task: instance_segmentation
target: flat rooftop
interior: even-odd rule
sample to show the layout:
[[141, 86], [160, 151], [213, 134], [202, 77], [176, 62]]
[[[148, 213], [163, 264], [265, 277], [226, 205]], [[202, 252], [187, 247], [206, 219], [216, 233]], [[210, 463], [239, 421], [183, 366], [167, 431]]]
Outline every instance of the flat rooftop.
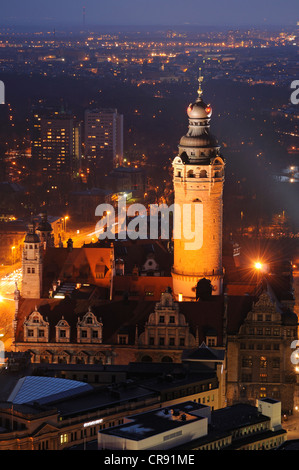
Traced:
[[207, 409], [208, 407], [190, 401], [175, 405], [131, 416], [128, 422], [122, 425], [100, 431], [100, 433], [127, 439], [138, 441], [148, 438], [157, 434], [169, 431], [174, 431], [192, 422], [199, 421], [207, 418], [204, 416], [199, 416], [196, 412], [203, 408]]

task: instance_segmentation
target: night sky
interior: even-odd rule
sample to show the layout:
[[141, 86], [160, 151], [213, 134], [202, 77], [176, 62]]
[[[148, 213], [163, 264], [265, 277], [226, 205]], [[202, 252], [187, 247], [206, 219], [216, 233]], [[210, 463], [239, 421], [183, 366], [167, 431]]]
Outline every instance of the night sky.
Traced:
[[82, 24], [82, 14], [84, 5], [86, 9], [86, 24], [111, 25], [197, 25], [221, 27], [228, 26], [238, 26], [263, 25], [267, 26], [276, 25], [295, 25], [299, 19], [298, 6], [298, 0], [252, 0], [248, 2], [243, 0], [210, 0], [205, 2], [200, 0], [49, 0], [1, 0], [0, 25], [28, 25], [61, 23], [70, 24]]

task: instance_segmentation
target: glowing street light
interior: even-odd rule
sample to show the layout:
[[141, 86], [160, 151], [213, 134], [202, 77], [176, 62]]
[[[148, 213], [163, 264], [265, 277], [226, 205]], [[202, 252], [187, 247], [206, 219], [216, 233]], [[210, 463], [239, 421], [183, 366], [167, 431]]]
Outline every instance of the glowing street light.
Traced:
[[69, 218], [69, 216], [65, 216], [64, 219], [64, 223], [65, 227], [64, 225], [64, 230], [66, 233], [66, 222]]
[[256, 270], [262, 270], [263, 266], [263, 264], [259, 262], [256, 262], [255, 265], [254, 264]]

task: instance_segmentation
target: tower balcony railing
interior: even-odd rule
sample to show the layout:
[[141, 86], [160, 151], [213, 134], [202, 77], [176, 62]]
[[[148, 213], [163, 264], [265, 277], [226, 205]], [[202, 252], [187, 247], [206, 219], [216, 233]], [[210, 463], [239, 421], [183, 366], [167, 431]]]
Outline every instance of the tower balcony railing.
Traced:
[[199, 271], [193, 272], [188, 270], [188, 274], [180, 273], [182, 272], [176, 272], [173, 267], [172, 269], [172, 273], [178, 275], [182, 275], [182, 276], [186, 275], [189, 277], [208, 277], [223, 276], [224, 274], [224, 270], [223, 268], [215, 270], [207, 271], [203, 271], [200, 273], [197, 272]]

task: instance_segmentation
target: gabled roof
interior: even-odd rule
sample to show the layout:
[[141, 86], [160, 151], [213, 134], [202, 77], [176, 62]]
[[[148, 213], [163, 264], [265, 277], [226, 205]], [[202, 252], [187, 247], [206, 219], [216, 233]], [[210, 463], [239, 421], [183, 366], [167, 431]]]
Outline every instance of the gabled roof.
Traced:
[[199, 361], [224, 361], [225, 352], [226, 351], [208, 347], [204, 342], [202, 342], [198, 349], [195, 350], [188, 355], [183, 359], [188, 360], [194, 361], [192, 360]]

